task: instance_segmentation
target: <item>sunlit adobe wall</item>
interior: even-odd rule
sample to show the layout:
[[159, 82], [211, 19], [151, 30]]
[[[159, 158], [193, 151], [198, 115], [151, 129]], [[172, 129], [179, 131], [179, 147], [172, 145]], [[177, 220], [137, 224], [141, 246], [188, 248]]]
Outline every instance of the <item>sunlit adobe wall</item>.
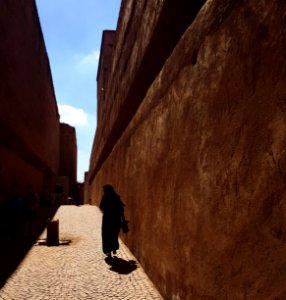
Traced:
[[1, 146], [0, 153], [0, 180], [1, 190], [4, 194], [11, 182], [15, 182], [22, 186], [28, 183], [32, 183], [37, 191], [42, 190], [44, 184], [49, 185], [51, 177], [57, 174], [59, 157], [59, 118], [49, 63], [41, 30], [35, 2], [31, 0], [23, 1], [16, 1], [2, 0], [0, 4], [0, 29], [1, 33], [0, 54], [0, 135]]
[[[112, 61], [115, 38], [115, 31], [109, 30], [104, 30], [102, 34], [101, 48], [100, 51], [99, 63], [97, 73], [97, 127], [98, 129], [93, 141], [91, 152], [90, 161], [90, 170], [94, 170], [96, 164], [98, 160], [98, 151], [99, 153], [98, 145], [101, 144], [100, 140], [103, 140], [107, 133], [103, 134], [104, 129], [106, 125], [106, 112], [112, 102], [108, 96], [107, 98], [108, 83], [111, 78], [110, 73], [110, 69]], [[93, 173], [95, 171], [90, 171]], [[87, 195], [87, 191], [85, 194]]]
[[[149, 89], [136, 113], [91, 182], [92, 201], [97, 204], [102, 194], [102, 185], [110, 182], [126, 204], [126, 214], [130, 222], [130, 232], [124, 239], [166, 299], [281, 299], [285, 298], [286, 262], [285, 250], [286, 230], [286, 183], [285, 178], [286, 154], [285, 150], [286, 140], [285, 92], [286, 84], [286, 40], [285, 21], [286, 1], [223, 1], [214, 0], [206, 2], [193, 22], [185, 32]], [[172, 22], [180, 19], [179, 14]]]
[[102, 122], [105, 118], [104, 119], [105, 114], [106, 106], [110, 105], [110, 101], [108, 101], [107, 94], [107, 88], [108, 82], [110, 78], [109, 73], [110, 75], [110, 68], [112, 61], [112, 57], [114, 45], [115, 35], [115, 31], [109, 30], [105, 30], [102, 35], [102, 39], [101, 46], [99, 63], [97, 75], [97, 126], [101, 128], [102, 126]]
[[[160, 71], [164, 63], [174, 48], [183, 33], [192, 21], [204, 1], [205, 0], [189, 1], [186, 0], [178, 2], [172, 1], [156, 1], [158, 0], [146, 1], [124, 0], [122, 2], [116, 31], [114, 41], [111, 66], [106, 80], [106, 87], [104, 95], [104, 107], [99, 103], [100, 110], [99, 121], [99, 125], [96, 132], [95, 142], [93, 146], [90, 169], [90, 183], [91, 183], [102, 164], [107, 157], [134, 115], [145, 95], [149, 87]], [[98, 79], [98, 91], [101, 87], [100, 82], [105, 75], [99, 68]], [[179, 14], [180, 18], [176, 18]]]

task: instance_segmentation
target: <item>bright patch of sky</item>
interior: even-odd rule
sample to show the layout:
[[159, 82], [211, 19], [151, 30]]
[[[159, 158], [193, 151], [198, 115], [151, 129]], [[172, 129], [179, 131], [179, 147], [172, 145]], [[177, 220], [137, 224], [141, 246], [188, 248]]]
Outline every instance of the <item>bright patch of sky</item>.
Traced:
[[61, 122], [69, 124], [76, 128], [78, 151], [78, 181], [82, 182], [84, 178], [84, 172], [88, 170], [91, 148], [96, 128], [96, 92], [96, 79], [100, 50], [102, 34], [102, 30], [115, 30], [117, 23], [121, 0], [36, 0], [39, 15], [47, 51], [49, 58], [55, 91], [61, 119]]
[[87, 126], [88, 124], [88, 116], [83, 109], [74, 107], [69, 105], [65, 105], [59, 104], [58, 106], [60, 117], [61, 122], [69, 124], [73, 126]]

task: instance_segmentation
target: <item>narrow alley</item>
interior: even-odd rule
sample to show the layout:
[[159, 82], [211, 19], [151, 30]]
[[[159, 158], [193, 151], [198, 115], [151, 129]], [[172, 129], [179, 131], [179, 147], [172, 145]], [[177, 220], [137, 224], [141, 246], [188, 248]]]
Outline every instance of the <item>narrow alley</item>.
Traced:
[[38, 241], [32, 247], [15, 271], [0, 291], [0, 300], [20, 300], [24, 299], [37, 300], [59, 299], [63, 300], [108, 299], [148, 299], [153, 300], [162, 298], [153, 285], [138, 262], [124, 244], [120, 240], [120, 248], [116, 256], [108, 260], [102, 252], [101, 245], [101, 214], [96, 206], [86, 205], [82, 206], [60, 206], [53, 219], [59, 221], [59, 231], [60, 245], [48, 247], [44, 243], [47, 233], [45, 228]]

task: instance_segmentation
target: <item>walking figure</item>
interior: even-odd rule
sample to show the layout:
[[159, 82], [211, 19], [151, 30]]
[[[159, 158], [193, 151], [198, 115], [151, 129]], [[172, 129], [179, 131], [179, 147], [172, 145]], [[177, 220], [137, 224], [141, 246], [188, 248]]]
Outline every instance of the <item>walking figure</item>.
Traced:
[[118, 194], [116, 193], [111, 185], [108, 184], [103, 186], [104, 193], [100, 203], [100, 208], [103, 213], [102, 224], [102, 234], [103, 252], [109, 257], [111, 257], [111, 252], [116, 255], [116, 252], [119, 248], [118, 236], [121, 228], [121, 224], [124, 213], [124, 205], [121, 200]]

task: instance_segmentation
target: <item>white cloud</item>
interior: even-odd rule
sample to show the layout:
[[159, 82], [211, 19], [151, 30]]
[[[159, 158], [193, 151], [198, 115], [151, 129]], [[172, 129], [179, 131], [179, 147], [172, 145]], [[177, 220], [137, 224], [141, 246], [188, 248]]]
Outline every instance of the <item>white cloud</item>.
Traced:
[[91, 66], [95, 66], [97, 65], [99, 60], [100, 52], [99, 50], [94, 50], [89, 53], [85, 55], [76, 56], [80, 58], [79, 63], [78, 61], [78, 66], [81, 67]]
[[69, 124], [73, 126], [87, 126], [88, 124], [88, 117], [84, 110], [80, 108], [76, 108], [72, 106], [68, 105], [63, 105], [59, 104], [58, 107], [59, 108], [60, 120], [61, 122]]

